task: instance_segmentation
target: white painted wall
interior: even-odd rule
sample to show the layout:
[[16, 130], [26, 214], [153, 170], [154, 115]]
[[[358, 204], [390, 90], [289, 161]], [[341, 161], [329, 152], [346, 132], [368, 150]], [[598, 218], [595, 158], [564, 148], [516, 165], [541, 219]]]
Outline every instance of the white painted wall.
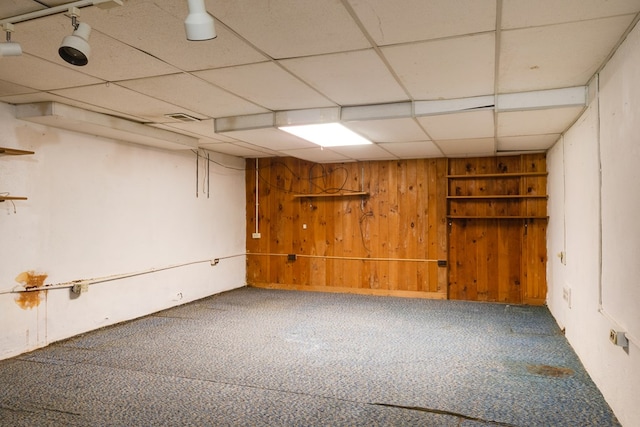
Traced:
[[[637, 26], [599, 75], [599, 91], [582, 117], [548, 153], [549, 186], [548, 275], [549, 283], [548, 306], [593, 379], [624, 426], [640, 426], [640, 380], [640, 235], [640, 189], [640, 31]], [[632, 338], [628, 351], [609, 342], [609, 331], [613, 328], [628, 331]], [[563, 298], [563, 288], [571, 288], [571, 305]], [[566, 252], [565, 265], [555, 254]]]
[[[210, 169], [210, 199], [203, 193], [205, 160], [200, 162], [199, 198], [196, 198], [196, 156], [190, 151], [168, 151], [44, 127], [15, 119], [13, 106], [0, 103], [0, 146], [36, 151], [33, 156], [0, 156], [0, 191], [29, 197], [27, 201], [10, 202], [0, 203], [0, 358], [7, 358], [83, 332], [148, 314], [156, 311], [245, 285], [245, 201], [244, 160], [212, 153], [212, 159], [231, 168], [212, 163]], [[67, 288], [42, 292], [39, 306], [29, 309], [22, 308], [16, 303], [17, 293], [7, 293], [19, 285], [15, 279], [21, 273], [27, 271], [48, 275], [46, 285], [144, 271], [195, 262], [203, 262], [118, 280], [90, 285], [88, 292], [76, 297]], [[207, 260], [222, 258], [218, 266], [212, 267]]]

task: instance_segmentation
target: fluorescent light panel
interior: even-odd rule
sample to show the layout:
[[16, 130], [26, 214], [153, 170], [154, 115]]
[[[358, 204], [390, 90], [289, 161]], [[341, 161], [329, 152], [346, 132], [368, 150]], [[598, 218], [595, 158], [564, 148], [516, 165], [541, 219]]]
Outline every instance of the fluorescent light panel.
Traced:
[[319, 145], [323, 147], [334, 147], [372, 144], [372, 142], [342, 125], [338, 123], [323, 123], [321, 124], [302, 125], [290, 126], [281, 126], [279, 129], [311, 142]]

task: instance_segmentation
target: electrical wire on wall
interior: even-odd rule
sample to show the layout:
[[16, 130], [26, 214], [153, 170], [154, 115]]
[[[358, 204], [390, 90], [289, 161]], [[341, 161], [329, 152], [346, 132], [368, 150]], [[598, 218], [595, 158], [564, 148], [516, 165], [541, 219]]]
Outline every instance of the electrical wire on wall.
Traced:
[[[212, 163], [228, 170], [240, 171], [244, 172], [245, 168], [229, 166], [219, 162], [211, 158], [211, 154], [205, 150], [202, 154], [199, 149], [197, 150], [191, 150], [196, 156], [196, 168], [195, 172], [196, 176], [196, 198], [198, 198], [200, 193], [200, 188], [202, 188], [202, 195], [206, 194], [207, 198], [210, 198], [210, 185], [211, 165]], [[200, 176], [201, 162], [205, 163], [202, 169], [202, 176]], [[202, 178], [202, 184], [200, 181]]]
[[245, 253], [236, 254], [188, 262], [134, 272], [127, 273], [108, 276], [89, 279], [83, 279], [64, 282], [60, 283], [46, 284], [39, 286], [30, 287], [18, 286], [11, 290], [0, 291], [0, 294], [4, 294], [30, 292], [46, 290], [72, 288], [76, 286], [86, 285], [86, 286], [109, 282], [160, 272], [204, 263], [213, 266], [218, 265], [221, 261], [246, 256]]
[[[358, 192], [361, 190], [345, 188], [349, 178], [349, 173], [348, 169], [342, 166], [327, 171], [323, 164], [313, 164], [309, 171], [309, 175], [306, 179], [310, 192], [314, 192], [313, 189], [317, 189], [316, 193], [320, 193], [333, 194], [343, 192]], [[286, 188], [278, 183], [273, 183], [263, 176], [259, 171], [265, 169], [269, 169], [273, 170], [275, 166], [282, 166], [286, 172], [290, 174], [292, 178], [291, 182], [303, 182], [306, 180], [290, 168], [286, 163], [279, 161], [271, 161], [271, 162], [257, 169], [260, 180], [270, 188], [276, 189], [285, 193], [300, 193], [304, 191], [300, 188], [295, 189], [291, 188]], [[326, 183], [332, 176], [339, 172], [345, 172], [344, 179], [341, 180], [341, 185], [337, 187], [327, 187]], [[322, 168], [322, 173], [314, 176], [311, 172], [317, 167]], [[322, 184], [318, 184], [316, 180], [322, 180]]]
[[[314, 163], [310, 167], [306, 179], [309, 193], [320, 194], [357, 193], [364, 192], [364, 166], [361, 166], [360, 189], [350, 189], [346, 188], [350, 174], [348, 169], [344, 166], [340, 166], [327, 170], [323, 164]], [[274, 166], [282, 166], [285, 172], [291, 175], [290, 183], [299, 182], [301, 186], [305, 180], [285, 163], [281, 161], [272, 161], [259, 168], [256, 158], [256, 190], [258, 185], [258, 179], [265, 183], [269, 187], [285, 193], [303, 193], [302, 188], [293, 188], [293, 184], [287, 188], [279, 183], [273, 184], [259, 172], [263, 169], [269, 169], [273, 171]], [[366, 201], [363, 197], [360, 202], [360, 208], [361, 214], [358, 220], [360, 236], [363, 247], [367, 253], [372, 253], [367, 244], [366, 221], [375, 217], [373, 210], [365, 210]], [[327, 184], [333, 180], [341, 183], [337, 186], [330, 186]], [[314, 174], [315, 169], [320, 169], [320, 173]], [[257, 206], [256, 204], [256, 219], [258, 215]], [[345, 174], [338, 178], [337, 174]], [[256, 192], [256, 203], [258, 199], [258, 195]], [[283, 181], [287, 181], [286, 176]], [[256, 233], [258, 233], [257, 228], [256, 224]]]
[[[13, 213], [16, 214], [17, 212], [16, 206], [14, 201], [9, 199], [10, 200], [5, 200], [6, 203], [6, 201], [10, 202], [13, 208]], [[0, 196], [10, 196], [10, 192], [2, 192], [1, 194], [0, 192]], [[10, 215], [10, 211], [9, 209], [7, 214]]]

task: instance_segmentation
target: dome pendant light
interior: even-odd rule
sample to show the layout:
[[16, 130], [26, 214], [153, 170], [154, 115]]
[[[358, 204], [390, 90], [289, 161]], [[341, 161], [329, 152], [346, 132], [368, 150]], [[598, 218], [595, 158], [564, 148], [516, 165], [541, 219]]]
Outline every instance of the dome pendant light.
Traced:
[[79, 23], [77, 20], [78, 16], [78, 9], [74, 7], [69, 9], [69, 14], [72, 19], [72, 25], [74, 29], [72, 35], [65, 36], [58, 51], [61, 58], [70, 64], [78, 66], [83, 66], [87, 64], [91, 51], [88, 41], [90, 36], [91, 28], [87, 23]]
[[215, 29], [213, 17], [206, 11], [204, 0], [188, 0], [189, 13], [184, 23], [187, 39], [191, 41], [200, 41], [215, 39], [217, 36]]

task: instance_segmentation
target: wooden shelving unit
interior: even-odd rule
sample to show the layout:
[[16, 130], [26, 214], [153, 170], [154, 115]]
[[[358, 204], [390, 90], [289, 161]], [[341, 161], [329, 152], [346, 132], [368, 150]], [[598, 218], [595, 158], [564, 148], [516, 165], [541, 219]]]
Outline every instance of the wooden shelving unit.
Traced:
[[483, 165], [479, 172], [477, 167], [468, 168], [461, 174], [461, 162], [450, 163], [447, 179], [447, 218], [452, 219], [546, 219], [546, 201], [548, 197], [546, 193], [546, 182], [547, 172], [539, 170], [527, 170], [527, 168], [537, 168], [537, 165], [531, 165], [522, 160], [501, 165], [499, 158], [494, 166]]
[[[27, 155], [31, 155], [36, 153], [28, 150], [23, 150], [5, 147], [0, 147], [0, 155], [10, 156]], [[27, 200], [27, 197], [19, 196], [13, 196], [5, 195], [7, 196], [0, 195], [0, 203], [9, 200]]]

